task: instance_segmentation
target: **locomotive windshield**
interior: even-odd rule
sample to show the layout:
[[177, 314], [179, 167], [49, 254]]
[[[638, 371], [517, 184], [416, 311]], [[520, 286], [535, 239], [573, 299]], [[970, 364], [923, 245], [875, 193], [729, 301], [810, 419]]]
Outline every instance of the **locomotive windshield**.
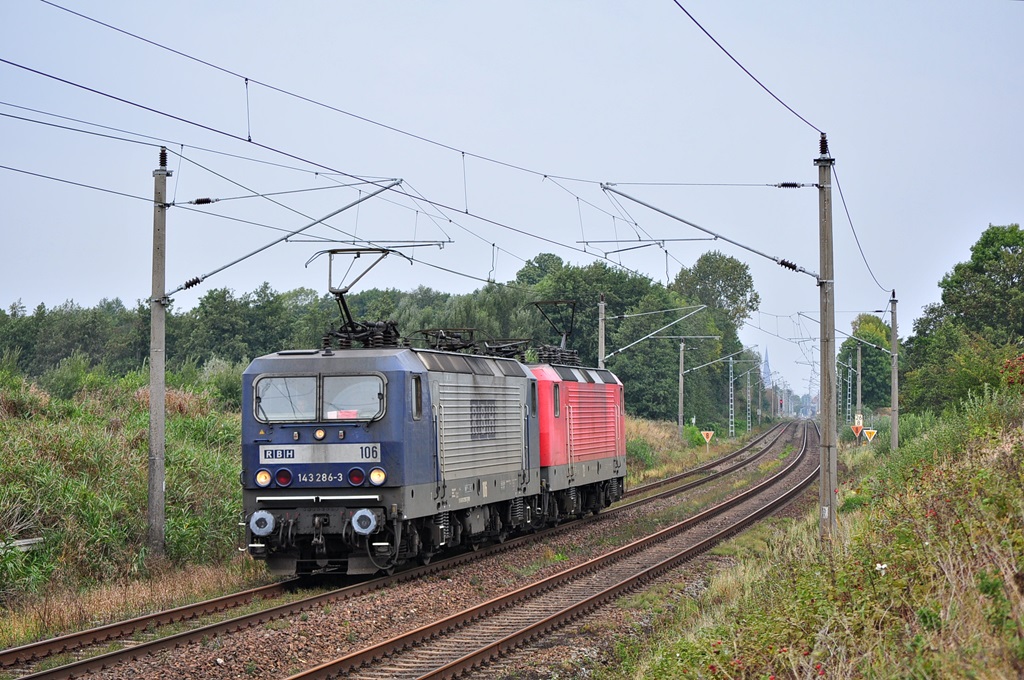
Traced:
[[367, 376], [324, 376], [324, 400], [321, 417], [326, 420], [359, 419], [373, 419], [382, 414], [384, 403], [384, 382], [379, 376], [365, 375]]
[[377, 375], [323, 376], [322, 400], [318, 400], [318, 378], [314, 376], [264, 376], [255, 382], [255, 411], [257, 419], [264, 422], [282, 422], [356, 420], [373, 420], [384, 414], [384, 379]]
[[255, 404], [257, 417], [264, 421], [307, 421], [316, 419], [316, 376], [293, 377], [271, 376], [262, 378], [255, 384]]

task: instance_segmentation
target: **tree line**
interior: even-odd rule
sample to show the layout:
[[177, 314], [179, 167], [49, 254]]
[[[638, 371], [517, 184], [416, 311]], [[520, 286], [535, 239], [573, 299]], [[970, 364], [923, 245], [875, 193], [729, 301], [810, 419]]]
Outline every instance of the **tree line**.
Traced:
[[[411, 291], [372, 288], [345, 296], [348, 307], [356, 320], [393, 320], [414, 346], [427, 346], [422, 330], [444, 328], [474, 328], [477, 340], [526, 339], [532, 346], [560, 344], [560, 331], [571, 331], [566, 346], [577, 351], [583, 365], [598, 365], [598, 301], [606, 302], [606, 352], [624, 347], [704, 304], [707, 308], [670, 327], [663, 335], [699, 335], [719, 337], [686, 346], [687, 365], [696, 366], [738, 351], [746, 369], [760, 365], [760, 356], [743, 354], [737, 328], [760, 303], [746, 264], [712, 251], [678, 274], [668, 286], [599, 262], [578, 267], [546, 252], [526, 262], [512, 282], [488, 284], [469, 294], [455, 295], [421, 286]], [[303, 288], [279, 293], [265, 282], [253, 291], [239, 295], [227, 288], [210, 289], [191, 310], [168, 309], [166, 325], [166, 359], [168, 371], [196, 371], [215, 363], [233, 366], [237, 372], [252, 358], [284, 349], [320, 347], [324, 334], [342, 319], [334, 296]], [[55, 372], [70, 362], [90, 370], [118, 376], [144, 368], [149, 356], [150, 309], [142, 300], [130, 308], [116, 298], [87, 309], [69, 301], [51, 308], [41, 304], [29, 312], [19, 300], [0, 314], [0, 355], [25, 376], [56, 386]], [[626, 384], [627, 407], [634, 416], [674, 421], [678, 408], [678, 340], [653, 337], [617, 354], [606, 363]], [[728, 370], [724, 361], [687, 375], [685, 409], [698, 427], [725, 427], [728, 416]], [[537, 307], [534, 302], [566, 299], [575, 302], [574, 314], [566, 307]], [[746, 408], [744, 391], [737, 390], [736, 412]], [[760, 390], [753, 408], [769, 406]]]
[[[475, 328], [478, 340], [517, 339], [536, 345], [559, 343], [558, 330], [572, 330], [567, 346], [578, 351], [583, 365], [598, 365], [598, 302], [606, 301], [606, 353], [616, 352], [606, 363], [626, 384], [627, 409], [637, 417], [674, 421], [678, 415], [679, 340], [662, 336], [717, 336], [686, 344], [686, 367], [697, 367], [733, 353], [738, 363], [734, 378], [751, 371], [752, 384], [761, 387], [760, 355], [743, 349], [737, 330], [761, 304], [746, 263], [713, 250], [680, 271], [668, 286], [600, 262], [577, 266], [544, 252], [524, 264], [512, 282], [488, 284], [469, 294], [455, 295], [421, 286], [411, 291], [368, 289], [345, 297], [355, 320], [393, 320], [414, 346], [426, 346], [420, 329]], [[901, 410], [941, 410], [984, 386], [1004, 382], [1003, 367], [1021, 352], [1024, 324], [1024, 233], [1015, 225], [989, 227], [972, 249], [970, 260], [956, 265], [939, 283], [943, 298], [914, 322], [914, 334], [902, 341], [900, 360]], [[341, 316], [334, 297], [304, 288], [279, 293], [266, 283], [241, 296], [226, 288], [210, 289], [193, 309], [177, 310], [171, 305], [167, 315], [167, 369], [192, 374], [210, 366], [230, 366], [236, 374], [252, 358], [287, 348], [318, 348], [326, 331], [338, 325]], [[59, 387], [55, 372], [72, 361], [79, 369], [117, 376], [144, 369], [149, 355], [150, 307], [139, 300], [132, 309], [116, 298], [86, 309], [70, 301], [51, 308], [40, 304], [31, 312], [19, 301], [0, 311], [0, 354], [5, 364], [29, 377]], [[841, 362], [855, 366], [857, 339], [864, 340], [861, 371], [863, 404], [868, 414], [890, 404], [890, 327], [880, 316], [859, 315], [837, 354]], [[685, 375], [685, 419], [701, 428], [725, 430], [729, 417], [728, 363], [722, 361]], [[745, 427], [746, 384], [736, 379], [734, 403], [739, 432]], [[779, 394], [753, 389], [751, 410], [768, 414]], [[533, 302], [565, 299], [576, 302], [574, 317], [568, 317], [567, 307], [543, 313]], [[632, 344], [683, 315], [696, 304], [707, 307], [648, 339]]]

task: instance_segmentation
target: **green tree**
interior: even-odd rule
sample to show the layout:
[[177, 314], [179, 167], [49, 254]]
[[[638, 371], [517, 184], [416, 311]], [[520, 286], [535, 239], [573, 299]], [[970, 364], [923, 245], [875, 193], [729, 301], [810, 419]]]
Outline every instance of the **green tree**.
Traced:
[[[573, 333], [568, 343], [569, 348], [577, 350], [583, 364], [593, 366], [597, 364], [598, 305], [603, 294], [609, 314], [636, 306], [655, 285], [648, 279], [610, 266], [603, 262], [594, 262], [584, 267], [565, 266], [553, 275], [547, 276], [534, 287], [540, 300], [568, 300], [576, 302], [576, 308]], [[550, 328], [542, 340], [556, 345], [560, 338]]]
[[5, 353], [15, 358], [16, 366], [19, 372], [26, 373], [34, 355], [35, 339], [38, 332], [38, 318], [34, 315], [28, 315], [26, 307], [20, 299], [11, 305], [6, 313], [0, 312], [0, 354]]
[[[232, 363], [252, 358], [249, 341], [250, 331], [247, 321], [248, 302], [233, 295], [233, 291], [226, 288], [212, 289], [201, 298], [197, 306], [183, 315], [188, 332], [180, 337], [173, 348], [173, 359], [180, 363], [191, 357], [211, 358], [215, 356]], [[169, 363], [172, 356], [169, 351]]]
[[108, 335], [104, 346], [95, 357], [110, 375], [123, 375], [144, 365], [149, 355], [151, 313], [148, 305], [138, 301], [134, 309], [128, 310], [118, 298], [114, 300], [102, 300], [97, 307], [97, 311], [108, 318]]
[[[632, 414], [649, 419], [675, 420], [678, 412], [678, 341], [655, 337], [641, 340], [679, 316], [679, 312], [664, 311], [684, 306], [676, 294], [658, 286], [651, 289], [638, 304], [627, 311], [623, 320], [616, 324], [609, 338], [613, 353], [606, 365], [624, 382], [627, 410]], [[656, 335], [670, 335], [668, 331]]]
[[957, 264], [939, 283], [942, 293], [942, 303], [928, 306], [914, 325], [914, 335], [905, 342], [901, 362], [901, 407], [907, 410], [942, 409], [958, 403], [972, 391], [978, 391], [985, 385], [1000, 385], [999, 367], [1009, 358], [1019, 353], [1024, 333], [1024, 234], [1016, 223], [1005, 226], [989, 226], [971, 249], [971, 260]]
[[747, 319], [751, 313], [759, 308], [760, 298], [754, 288], [748, 265], [734, 258], [717, 251], [711, 251], [701, 255], [692, 267], [680, 269], [670, 287], [686, 299], [693, 300], [706, 305], [711, 309], [722, 310], [733, 325], [737, 326]]
[[316, 348], [321, 346], [323, 336], [333, 324], [336, 328], [340, 319], [340, 312], [336, 303], [332, 296], [328, 295], [319, 296], [314, 290], [307, 288], [300, 288], [281, 294], [281, 300], [290, 321], [290, 334], [284, 341], [283, 348], [304, 349]]
[[527, 261], [521, 269], [517, 272], [516, 279], [516, 283], [527, 285], [534, 285], [538, 283], [546, 277], [555, 275], [564, 267], [564, 263], [562, 259], [556, 255], [549, 253], [542, 253]]
[[[245, 338], [246, 353], [237, 357], [225, 357], [235, 361], [260, 356], [288, 348], [287, 342], [293, 335], [292, 326], [296, 319], [293, 311], [288, 308], [284, 297], [272, 289], [265, 281], [261, 286], [251, 293], [242, 296], [240, 308], [243, 312], [243, 323]], [[225, 356], [218, 352], [214, 352], [218, 356]]]
[[[631, 414], [648, 418], [675, 421], [678, 417], [679, 371], [680, 338], [664, 336], [711, 336], [704, 339], [687, 341], [685, 346], [684, 417], [688, 424], [693, 418], [702, 427], [725, 422], [728, 414], [728, 365], [723, 362], [711, 363], [727, 354], [741, 349], [733, 328], [726, 326], [725, 330], [717, 324], [725, 320], [724, 316], [717, 317], [705, 310], [692, 315], [662, 331], [657, 330], [686, 313], [677, 310], [692, 305], [673, 291], [659, 286], [653, 286], [648, 294], [634, 306], [621, 315], [613, 315], [609, 323], [609, 351], [612, 355], [607, 361], [608, 368], [617, 374], [626, 386], [626, 405]], [[656, 336], [641, 340], [653, 332]]]
[[971, 260], [956, 265], [939, 283], [942, 293], [942, 303], [950, 315], [973, 332], [984, 334], [995, 342], [1017, 341], [1024, 333], [1024, 234], [1016, 223], [1005, 226], [990, 226], [971, 249]]
[[915, 324], [915, 329], [927, 330], [927, 335], [917, 335], [907, 346], [908, 364], [901, 380], [901, 407], [913, 412], [929, 410], [940, 411], [960, 403], [972, 392], [979, 392], [986, 385], [996, 386], [1001, 383], [1000, 370], [1007, 360], [1020, 352], [1016, 345], [993, 342], [982, 333], [973, 332], [950, 316], [941, 314], [938, 308], [933, 306], [926, 315]]
[[421, 285], [411, 292], [404, 294], [398, 302], [395, 312], [395, 319], [402, 334], [408, 337], [420, 330], [437, 327], [440, 316], [452, 295], [447, 293], [442, 293]]
[[[857, 346], [861, 345], [861, 376], [862, 402], [865, 409], [872, 410], [891, 405], [891, 354], [889, 354], [891, 333], [888, 325], [879, 317], [869, 314], [861, 314], [851, 324], [853, 337], [846, 339], [841, 345], [837, 355], [838, 359], [856, 370], [857, 358]], [[844, 416], [845, 392], [841, 392], [837, 401]], [[853, 375], [852, 398], [854, 409], [856, 402], [856, 374]], [[854, 338], [858, 338], [865, 343], [860, 343]], [[841, 391], [846, 386], [840, 385]]]

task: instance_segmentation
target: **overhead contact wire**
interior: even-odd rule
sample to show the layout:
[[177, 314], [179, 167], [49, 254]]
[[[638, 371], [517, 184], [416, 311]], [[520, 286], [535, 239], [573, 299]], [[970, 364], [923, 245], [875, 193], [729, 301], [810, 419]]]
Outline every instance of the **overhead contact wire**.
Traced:
[[[359, 180], [366, 181], [359, 177], [285, 151], [257, 142], [251, 142], [242, 136], [172, 114], [78, 83], [0, 57], [0, 62], [61, 83], [164, 117], [239, 141], [249, 143], [263, 149], [304, 163]], [[367, 182], [379, 186], [376, 182]]]
[[694, 24], [731, 60], [745, 73], [767, 93], [780, 104], [795, 116], [816, 131], [824, 135], [824, 132], [816, 126], [811, 123], [786, 103], [756, 77], [740, 62], [707, 30], [696, 19], [678, 0], [673, 0], [674, 4], [687, 15]]
[[460, 149], [451, 145], [428, 138], [351, 112], [299, 94], [241, 74], [120, 28], [55, 3], [50, 0], [39, 0], [46, 4], [117, 32], [234, 77], [246, 80], [276, 92], [390, 131], [431, 145], [501, 166], [539, 176], [547, 175], [570, 181], [598, 184], [598, 181], [544, 173], [511, 163]]

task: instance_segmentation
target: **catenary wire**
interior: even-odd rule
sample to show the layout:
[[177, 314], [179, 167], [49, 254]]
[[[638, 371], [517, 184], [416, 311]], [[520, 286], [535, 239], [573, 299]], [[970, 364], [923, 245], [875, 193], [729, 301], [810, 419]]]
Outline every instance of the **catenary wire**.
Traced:
[[[108, 139], [147, 146], [154, 148], [158, 148], [164, 144], [151, 141], [144, 141], [122, 137], [110, 134], [81, 129], [55, 123], [33, 119], [8, 113], [4, 113], [0, 112], [0, 117], [21, 121], [58, 129], [75, 132]], [[126, 134], [134, 134], [127, 131]]]
[[[251, 83], [299, 100], [440, 148], [473, 158], [537, 176], [591, 184], [601, 184], [599, 180], [588, 179], [543, 172], [489, 156], [468, 151], [334, 106], [242, 74], [108, 23], [48, 0], [39, 0], [45, 4], [106, 28], [231, 76], [242, 80], [247, 87]], [[798, 114], [755, 77], [701, 26], [678, 1], [676, 3], [712, 41], [759, 85], [781, 104], [814, 129], [822, 132]], [[664, 183], [665, 186], [718, 186], [749, 187], [772, 186], [763, 184], [733, 183]], [[638, 184], [657, 185], [660, 183], [639, 183], [617, 182], [621, 184]]]
[[775, 100], [795, 116], [813, 129], [820, 133], [824, 134], [824, 132], [798, 113], [773, 92], [757, 78], [740, 62], [707, 30], [696, 19], [678, 0], [673, 0], [674, 4], [689, 17], [692, 22], [731, 60], [756, 83]]
[[[285, 190], [274, 192], [265, 192], [259, 193], [255, 192], [245, 195], [215, 198], [207, 199], [211, 202], [223, 202], [255, 198], [264, 198], [276, 196], [332, 190], [344, 188], [351, 188], [357, 186], [354, 184], [339, 184], [332, 186], [309, 187], [301, 189]], [[172, 201], [170, 205], [176, 205]], [[181, 155], [178, 160], [182, 160]]]
[[890, 288], [883, 287], [875, 276], [867, 259], [851, 217], [844, 194], [842, 190], [838, 174], [833, 166], [833, 175], [835, 178], [836, 184], [847, 218], [849, 224], [864, 264], [876, 285], [884, 292], [889, 292]]
[[[157, 147], [161, 145], [150, 142], [144, 142], [87, 130], [41, 121], [0, 113], [0, 116], [3, 116], [47, 126], [108, 138], [127, 142]], [[231, 200], [235, 198], [264, 197], [295, 192], [283, 192], [261, 193], [255, 191], [199, 163], [193, 159], [187, 157], [182, 154], [169, 149], [173, 153], [179, 156], [179, 160], [186, 160], [207, 172], [236, 185], [248, 191], [253, 192], [251, 196], [224, 198], [217, 201], [226, 200]], [[139, 197], [124, 193], [62, 179], [9, 167], [5, 166], [0, 166], [6, 169], [36, 176], [47, 179], [80, 186], [86, 188], [90, 188], [114, 194], [137, 198], [151, 202], [151, 199]], [[283, 231], [288, 231], [287, 229], [279, 228], [239, 219], [193, 209], [194, 212], [220, 217], [267, 228]], [[485, 239], [468, 228], [453, 220], [446, 217], [450, 223], [454, 224], [470, 234], [485, 242], [490, 242]], [[305, 218], [310, 218], [310, 216], [303, 213], [277, 201], [270, 201]], [[333, 179], [330, 174], [336, 174], [348, 177], [355, 177], [347, 173], [332, 170], [332, 173], [315, 173]], [[526, 259], [499, 246], [499, 250], [525, 263]], [[123, 133], [146, 137], [150, 136], [114, 128], [106, 126], [99, 126], [115, 130]], [[36, 110], [28, 109], [28, 107], [22, 107], [15, 105], [11, 105], [18, 108], [27, 109], [43, 115], [52, 115], [57, 117], [68, 118], [45, 112]], [[334, 229], [340, 233], [355, 239], [356, 236], [347, 232], [325, 224], [329, 228]], [[458, 273], [441, 267], [421, 260], [424, 264], [453, 273]], [[87, 121], [67, 118], [70, 120], [87, 125], [98, 125]], [[344, 186], [354, 186], [350, 184], [340, 184], [333, 187], [322, 187], [318, 189], [336, 188]], [[231, 154], [225, 154], [225, 155], [242, 158], [246, 160], [254, 160], [257, 162], [266, 162], [255, 159], [249, 159]], [[466, 274], [466, 276], [475, 280], [487, 281], [488, 280]], [[430, 201], [424, 198], [423, 200], [436, 208], [440, 205]], [[572, 248], [573, 247], [553, 241], [549, 242], [564, 247]], [[360, 179], [360, 183], [371, 184], [375, 184], [370, 180], [364, 180]], [[304, 170], [300, 168], [289, 168], [305, 172], [313, 172], [308, 170]], [[415, 202], [416, 197], [404, 193]], [[478, 219], [483, 219], [478, 216], [462, 212]], [[299, 191], [310, 191], [317, 190], [317, 188], [301, 190]], [[221, 152], [206, 149], [201, 150], [217, 153]], [[159, 140], [170, 144], [170, 140]], [[200, 147], [190, 146], [190, 148], [196, 149]], [[400, 206], [410, 210], [409, 206]], [[196, 124], [201, 127], [205, 127], [200, 124]], [[392, 201], [387, 201], [399, 205]], [[154, 137], [151, 139], [160, 139]], [[184, 207], [180, 205], [176, 207]], [[441, 225], [437, 225], [439, 229]], [[442, 233], [445, 230], [441, 229]], [[367, 243], [372, 243], [368, 240]]]
[[[0, 101], [0, 105], [6, 106], [68, 121], [152, 140], [160, 143], [151, 145], [157, 149], [160, 145], [185, 147], [195, 150], [263, 165], [319, 176], [327, 176], [335, 174], [351, 177], [350, 173], [334, 172], [324, 172], [233, 153], [159, 137], [114, 127], [8, 102]], [[11, 114], [0, 113], [1, 116], [89, 135], [99, 136], [132, 143], [146, 143], [136, 140], [110, 135], [105, 135], [89, 130], [67, 126], [61, 126], [50, 122], [18, 117]], [[357, 174], [364, 181], [377, 180], [382, 181], [388, 178]]]
[[52, 176], [4, 165], [0, 165], [0, 169], [4, 169], [9, 171], [76, 186], [102, 192], [143, 201], [153, 204], [153, 199], [150, 197], [143, 197], [127, 193], [70, 180]]
[[[5, 169], [35, 176], [42, 178], [78, 186], [95, 190], [136, 199], [148, 202], [152, 202], [149, 198], [131, 195], [126, 193], [94, 186], [50, 176], [23, 170], [6, 166], [0, 166]], [[120, 141], [156, 146], [148, 142], [140, 142], [137, 140], [133, 140], [100, 133], [57, 125], [50, 123], [23, 118], [15, 116], [9, 116], [9, 114], [0, 114], [21, 120], [60, 128], [83, 133], [97, 135], [106, 138], [111, 138]], [[181, 209], [186, 209], [201, 214], [237, 222], [268, 229], [285, 232], [290, 231], [287, 229], [273, 226], [233, 217], [194, 209], [183, 206], [177, 206]], [[497, 283], [497, 285], [507, 285], [493, 281], [493, 279], [480, 277], [441, 266], [420, 258], [418, 261], [423, 265], [476, 281], [488, 283]], [[191, 159], [187, 158], [182, 154], [175, 154], [179, 156], [179, 160], [184, 159], [211, 173], [237, 185], [249, 191], [253, 190], [224, 176], [214, 171]], [[537, 237], [550, 243], [564, 247], [593, 256], [595, 255], [584, 249], [582, 250], [541, 237]], [[484, 239], [471, 230], [455, 221], [450, 218], [446, 218], [450, 223], [455, 224], [467, 232], [486, 242], [486, 239]], [[457, 212], [457, 210], [427, 199], [421, 195], [420, 198], [425, 202], [438, 209], [444, 207]], [[470, 214], [470, 216], [487, 221], [523, 234], [527, 233], [497, 222], [492, 220], [487, 220], [479, 216]], [[589, 202], [585, 201], [594, 208], [612, 217], [613, 221], [617, 219], [623, 219], [624, 222], [630, 223], [630, 221], [624, 218], [616, 218], [616, 216], [603, 210]], [[510, 255], [523, 262], [527, 262], [524, 258], [502, 248], [498, 248], [500, 251]], [[336, 181], [330, 174], [338, 174], [351, 177], [351, 175], [340, 173], [314, 173]], [[623, 266], [619, 262], [619, 266], [633, 274], [644, 277], [646, 276], [636, 271]], [[308, 216], [283, 204], [273, 201], [285, 208], [305, 217], [309, 217]], [[234, 198], [260, 197], [264, 197], [277, 194], [260, 194], [253, 192], [252, 196], [239, 197]], [[558, 186], [571, 195], [576, 195], [556, 181], [551, 180]], [[681, 265], [683, 264], [666, 249], [663, 248], [668, 255]], [[114, 129], [118, 131], [139, 136], [147, 136], [127, 131]], [[343, 230], [339, 230], [329, 225], [325, 225], [341, 233], [352, 236]], [[86, 121], [82, 121], [75, 119], [70, 119], [83, 124], [96, 125]], [[324, 242], [329, 242], [333, 240], [325, 237], [316, 237]], [[417, 197], [406, 194], [412, 201], [417, 202]], [[267, 162], [256, 159], [252, 159], [241, 157], [246, 160], [253, 160], [256, 162]], [[214, 153], [223, 153], [214, 150], [204, 149], [200, 149]], [[625, 212], [625, 207], [620, 204], [616, 207]], [[312, 172], [299, 168], [288, 168], [306, 172]], [[45, 115], [58, 115], [32, 110]], [[337, 185], [333, 187], [328, 188], [339, 188], [346, 185]], [[617, 264], [607, 257], [602, 257], [608, 261]], [[630, 224], [639, 227], [634, 221]], [[627, 210], [625, 214], [632, 219]], [[233, 154], [223, 154], [230, 156], [236, 156]], [[299, 191], [309, 191], [313, 189], [307, 189]], [[276, 192], [279, 193], [293, 193], [291, 192]], [[408, 206], [399, 206], [404, 207], [408, 209]], [[16, 107], [19, 108], [28, 108], [26, 107]], [[199, 147], [190, 147], [194, 149]], [[231, 199], [222, 199], [226, 201]], [[646, 235], [646, 230], [643, 230]], [[432, 216], [429, 217], [434, 220]]]
[[[62, 78], [0, 57], [0, 63], [4, 63], [53, 80], [138, 108], [239, 141], [247, 141], [241, 136], [201, 123], [168, 113]], [[376, 183], [338, 170], [273, 147], [256, 142], [249, 142], [259, 147], [311, 165], [329, 170], [335, 173], [375, 185]], [[508, 225], [471, 213], [467, 211], [462, 212], [485, 222], [556, 245], [592, 256], [595, 255], [581, 249], [517, 229]], [[437, 207], [455, 211], [459, 210], [441, 203], [423, 199]], [[634, 274], [643, 276], [638, 272], [619, 264], [619, 266]], [[401, 195], [410, 196], [406, 191], [391, 189]], [[609, 258], [602, 258], [614, 264]], [[544, 173], [532, 173], [542, 175]]]
[[[471, 212], [463, 213], [488, 224], [541, 241], [590, 256], [605, 260], [617, 266], [630, 273], [643, 278], [650, 279], [647, 275], [617, 263], [609, 258], [597, 255], [569, 244], [561, 243], [540, 235], [534, 234], [501, 222]], [[462, 212], [461, 210], [438, 201], [422, 198], [421, 200], [439, 209], [447, 210], [455, 212]], [[398, 194], [410, 196], [405, 190], [401, 189], [394, 190]]]
[[[343, 109], [262, 81], [249, 77], [149, 39], [57, 4], [49, 0], [39, 0], [43, 3], [109, 29], [229, 75], [293, 98], [361, 121], [425, 143], [473, 158], [523, 172], [539, 176], [550, 176], [565, 180], [599, 184], [597, 180], [592, 180], [536, 171], [516, 164], [460, 149], [449, 144], [443, 143]], [[249, 141], [242, 137], [237, 137], [244, 141]]]
[[[232, 139], [250, 144], [271, 152], [320, 168], [365, 182], [365, 179], [322, 164], [259, 142], [251, 141], [239, 135], [151, 107], [72, 81], [0, 57], [0, 62], [26, 71], [124, 104]], [[367, 182], [372, 184], [376, 182]]]

